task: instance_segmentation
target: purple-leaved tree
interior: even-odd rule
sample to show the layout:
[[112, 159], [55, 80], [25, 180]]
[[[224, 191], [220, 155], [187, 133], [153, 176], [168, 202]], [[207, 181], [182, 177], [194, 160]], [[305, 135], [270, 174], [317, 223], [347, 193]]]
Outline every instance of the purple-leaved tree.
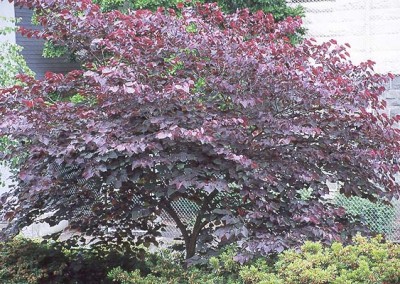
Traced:
[[[399, 154], [400, 132], [392, 127], [398, 120], [385, 115], [385, 102], [380, 99], [387, 78], [373, 72], [371, 61], [357, 65], [352, 65], [345, 47], [332, 40], [321, 45], [308, 38], [294, 46], [287, 38], [301, 26], [301, 19], [289, 18], [276, 24], [271, 15], [243, 10], [225, 16], [215, 4], [200, 5], [194, 8], [153, 12], [140, 10], [124, 15], [117, 11], [105, 13], [89, 1], [17, 0], [17, 5], [36, 9], [39, 22], [44, 26], [41, 31], [20, 30], [24, 36], [44, 38], [58, 45], [66, 46], [82, 64], [82, 69], [64, 75], [48, 73], [42, 81], [21, 75], [23, 85], [0, 90], [0, 135], [16, 141], [11, 153], [3, 153], [4, 160], [19, 157], [18, 186], [2, 198], [2, 213], [11, 222], [4, 234], [10, 236], [45, 212], [54, 212], [46, 220], [52, 224], [64, 219], [70, 219], [70, 227], [99, 240], [119, 242], [153, 242], [163, 224], [154, 222], [162, 211], [169, 214], [182, 234], [187, 258], [191, 258], [208, 244], [221, 245], [234, 241], [241, 247], [241, 261], [252, 255], [278, 252], [307, 240], [344, 240], [362, 227], [354, 227], [346, 220], [344, 209], [335, 207], [329, 200], [327, 182], [341, 182], [341, 193], [389, 201], [400, 194], [394, 177], [400, 168], [393, 162]], [[178, 214], [171, 203], [182, 198], [198, 205], [197, 217], [190, 224]], [[133, 235], [134, 227], [147, 232], [140, 236]], [[303, 189], [309, 190], [309, 198], [300, 198]]]

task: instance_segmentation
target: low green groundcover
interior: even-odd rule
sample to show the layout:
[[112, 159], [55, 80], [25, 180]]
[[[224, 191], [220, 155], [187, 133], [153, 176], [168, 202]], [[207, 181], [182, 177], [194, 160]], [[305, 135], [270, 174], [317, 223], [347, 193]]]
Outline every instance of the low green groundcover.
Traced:
[[315, 284], [320, 283], [349, 284], [396, 284], [400, 283], [400, 245], [384, 242], [380, 236], [369, 240], [359, 236], [354, 239], [354, 245], [344, 246], [338, 242], [326, 247], [319, 243], [307, 242], [298, 251], [292, 250], [287, 250], [273, 259], [259, 258], [245, 265], [241, 265], [234, 261], [235, 249], [231, 247], [224, 250], [219, 256], [210, 258], [207, 264], [197, 265], [184, 269], [180, 262], [179, 254], [175, 254], [167, 251], [160, 251], [155, 254], [143, 253], [125, 254], [105, 249], [85, 250], [67, 250], [55, 245], [46, 245], [30, 240], [18, 239], [5, 243], [0, 243], [0, 283], [88, 283], [157, 284], [162, 283], [181, 284], [251, 284], [255, 283], [266, 284]]

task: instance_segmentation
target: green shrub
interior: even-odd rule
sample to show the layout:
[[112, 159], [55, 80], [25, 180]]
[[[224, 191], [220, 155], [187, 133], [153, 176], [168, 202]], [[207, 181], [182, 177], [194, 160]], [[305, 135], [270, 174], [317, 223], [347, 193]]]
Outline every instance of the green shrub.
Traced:
[[353, 245], [345, 246], [338, 243], [333, 243], [330, 247], [324, 248], [321, 244], [308, 242], [303, 245], [300, 253], [290, 250], [285, 252], [279, 257], [279, 261], [275, 265], [275, 270], [280, 279], [284, 279], [286, 284], [304, 284], [308, 283], [313, 284], [321, 283], [344, 284], [370, 283], [373, 284], [383, 283], [388, 284], [400, 283], [400, 246], [389, 243], [382, 243], [380, 236], [369, 241], [365, 238], [357, 236]]
[[[145, 266], [150, 273], [146, 273], [145, 271], [138, 269], [131, 271], [126, 271], [118, 267], [111, 270], [108, 274], [109, 278], [118, 283], [127, 284], [133, 283], [138, 284], [149, 284], [168, 283], [173, 284], [178, 283], [193, 284], [197, 283], [210, 284], [239, 284], [237, 272], [239, 268], [239, 264], [232, 259], [234, 255], [232, 250], [226, 250], [219, 258], [213, 257], [210, 260], [210, 265], [202, 265], [192, 266], [188, 269], [184, 269], [181, 264], [180, 259], [175, 257], [167, 251], [159, 252], [155, 254], [148, 254], [145, 262]], [[214, 260], [218, 262], [215, 268], [215, 264], [211, 264]]]
[[121, 267], [127, 270], [132, 270], [136, 268], [148, 273], [150, 272], [143, 264], [144, 262], [138, 258], [138, 255], [125, 255], [119, 252], [99, 248], [93, 249], [80, 249], [68, 250], [61, 248], [58, 243], [45, 244], [32, 240], [18, 238], [8, 242], [0, 242], [0, 283], [14, 284], [29, 283], [27, 284], [44, 283], [111, 283], [111, 280], [107, 279], [107, 272], [116, 267]]
[[339, 243], [334, 243], [329, 247], [324, 247], [321, 243], [306, 242], [297, 253], [295, 250], [288, 250], [279, 255], [275, 262], [261, 258], [257, 259], [245, 265], [240, 265], [233, 260], [235, 250], [228, 249], [217, 257], [211, 257], [207, 266], [195, 266], [185, 270], [170, 258], [158, 258], [158, 262], [151, 263], [156, 266], [148, 267], [151, 273], [147, 274], [140, 270], [126, 271], [120, 268], [116, 268], [110, 271], [108, 275], [110, 279], [119, 283], [126, 284], [136, 283], [141, 284], [170, 283], [192, 284], [196, 283], [215, 284], [327, 284], [400, 284], [400, 246], [390, 243], [383, 243], [381, 236], [370, 240], [357, 235], [353, 245], [345, 246]]
[[21, 239], [16, 239], [9, 242], [0, 243], [0, 283], [30, 283], [59, 282], [63, 279], [63, 275], [68, 265], [68, 261], [65, 255], [60, 251], [31, 240]]
[[377, 237], [369, 240], [358, 235], [354, 240], [354, 244], [345, 246], [339, 243], [334, 243], [330, 246], [325, 246], [320, 243], [306, 242], [299, 251], [289, 250], [282, 253], [276, 258], [258, 258], [242, 266], [233, 259], [237, 251], [233, 247], [228, 247], [217, 256], [211, 257], [207, 264], [193, 265], [186, 269], [181, 265], [182, 257], [168, 251], [160, 251], [156, 253], [143, 252], [139, 254], [125, 254], [113, 250], [101, 248], [89, 249], [66, 250], [56, 244], [43, 244], [35, 241], [23, 239], [17, 239], [0, 244], [0, 283], [10, 284], [17, 283], [80, 283], [165, 284], [290, 284], [400, 284], [400, 245], [382, 242], [382, 237]]

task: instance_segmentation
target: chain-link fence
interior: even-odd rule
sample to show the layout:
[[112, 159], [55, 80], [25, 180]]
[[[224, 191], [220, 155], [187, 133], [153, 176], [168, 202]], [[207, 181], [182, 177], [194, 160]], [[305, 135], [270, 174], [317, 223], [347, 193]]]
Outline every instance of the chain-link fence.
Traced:
[[[84, 179], [81, 178], [77, 180], [77, 168], [71, 167], [67, 169], [60, 166], [55, 166], [54, 170], [60, 174], [64, 180], [68, 183], [69, 180], [76, 180], [69, 187], [65, 194], [69, 195], [73, 195], [76, 193], [77, 189], [83, 186], [90, 191], [94, 191], [98, 198], [107, 202], [107, 198], [104, 200], [100, 189], [96, 189], [96, 185], [93, 183], [89, 183]], [[198, 212], [200, 208], [196, 203], [185, 198], [181, 198], [171, 202], [171, 206], [177, 214], [179, 218], [187, 227], [189, 231], [194, 223]], [[157, 221], [164, 225], [164, 227], [161, 233], [163, 238], [170, 239], [179, 238], [181, 234], [174, 220], [164, 209], [162, 211]], [[74, 210], [75, 214], [79, 219], [83, 216], [92, 214], [90, 205], [86, 205], [79, 207]], [[134, 197], [133, 202], [140, 203], [139, 198]], [[140, 236], [143, 232], [139, 229], [136, 234]]]
[[[382, 234], [389, 240], [395, 242], [400, 242], [400, 201], [393, 201], [391, 206], [380, 202], [374, 203], [366, 199], [354, 197], [347, 198], [341, 195], [336, 195], [333, 199], [336, 204], [346, 209], [346, 211], [351, 221], [359, 221], [364, 224], [373, 232]], [[190, 225], [194, 223], [199, 208], [197, 204], [185, 199], [180, 199], [172, 203], [172, 206], [180, 218], [186, 224], [188, 224], [188, 229], [190, 229]], [[180, 232], [177, 228], [173, 219], [165, 212], [163, 212], [160, 217], [162, 223], [166, 225], [165, 230], [162, 234], [163, 238], [172, 239], [180, 237]]]
[[393, 201], [391, 205], [385, 204], [379, 201], [374, 203], [366, 199], [358, 197], [350, 197], [348, 198], [342, 195], [336, 195], [333, 200], [339, 206], [345, 208], [347, 213], [352, 221], [360, 221], [368, 227], [371, 231], [385, 235], [390, 240], [396, 242], [400, 242], [400, 201], [398, 200]]
[[[384, 234], [390, 240], [396, 242], [400, 242], [400, 200], [394, 201], [389, 205], [379, 202], [374, 203], [366, 199], [355, 197], [348, 198], [337, 193], [337, 184], [330, 184], [333, 193], [330, 196], [337, 205], [345, 208], [352, 221], [360, 221], [367, 226], [373, 232]], [[200, 207], [195, 203], [187, 199], [181, 198], [172, 202], [171, 205], [180, 219], [190, 230], [195, 221]], [[165, 225], [162, 233], [162, 237], [168, 240], [179, 238], [181, 234], [172, 217], [167, 212], [163, 211], [157, 221]], [[77, 187], [85, 186], [87, 190], [98, 192], [100, 198], [100, 190], [96, 190], [96, 186], [87, 182], [83, 179], [77, 181], [76, 185], [70, 187], [66, 193], [72, 196], [76, 193]], [[76, 179], [77, 172], [72, 168], [66, 169], [59, 167], [56, 170], [60, 172], [64, 179], [69, 180]], [[78, 216], [91, 215], [91, 210], [90, 206], [86, 205], [75, 209], [76, 215]], [[37, 232], [37, 236], [46, 234], [47, 226], [41, 232]], [[140, 234], [143, 232], [139, 231], [136, 233]]]
[[[334, 203], [341, 207], [345, 208], [348, 215], [351, 221], [359, 221], [364, 224], [373, 232], [385, 235], [388, 240], [395, 242], [400, 242], [400, 200], [393, 201], [390, 206], [379, 201], [375, 203], [363, 198], [357, 197], [352, 197], [348, 198], [342, 195], [338, 194], [333, 197]], [[195, 203], [185, 199], [179, 199], [181, 200], [174, 201], [172, 205], [180, 217], [190, 226], [191, 222], [194, 222], [199, 208]], [[168, 238], [176, 238], [180, 236], [180, 233], [171, 217], [164, 211], [161, 216], [162, 222], [166, 225], [166, 229], [163, 233], [163, 237]]]
[[[172, 202], [171, 205], [177, 214], [180, 220], [182, 220], [184, 224], [186, 224], [189, 230], [191, 230], [193, 226], [200, 208], [197, 204], [187, 199], [182, 198]], [[161, 221], [165, 226], [164, 230], [162, 233], [163, 238], [172, 239], [177, 238], [181, 236], [181, 234], [175, 223], [175, 222], [172, 218], [167, 212], [163, 211], [160, 216]]]

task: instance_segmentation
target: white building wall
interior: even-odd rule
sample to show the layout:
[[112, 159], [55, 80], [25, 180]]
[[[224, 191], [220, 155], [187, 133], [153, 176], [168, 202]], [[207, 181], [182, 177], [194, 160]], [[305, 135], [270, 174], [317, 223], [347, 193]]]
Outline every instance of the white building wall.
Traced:
[[326, 41], [332, 39], [336, 39], [340, 44], [349, 43], [351, 46], [350, 52], [353, 63], [359, 63], [362, 61], [371, 60], [376, 62], [375, 72], [384, 73], [391, 72], [395, 74], [400, 74], [400, 0], [287, 0], [291, 5], [295, 5], [299, 4], [306, 8], [306, 16], [304, 20], [304, 25], [308, 30], [308, 35], [320, 41]]
[[2, 163], [0, 163], [0, 196], [7, 191], [9, 187], [12, 183], [10, 169]]
[[[15, 24], [9, 19], [14, 19], [15, 15], [14, 4], [9, 2], [5, 0], [2, 1], [0, 0], [0, 31], [7, 27], [15, 28]], [[9, 186], [10, 186], [11, 182], [10, 178], [11, 174], [8, 167], [5, 166], [4, 163], [0, 163], [0, 195], [5, 192]], [[16, 37], [15, 30], [4, 35], [0, 33], [0, 43], [5, 42], [16, 43]]]
[[[12, 27], [16, 26], [11, 22], [6, 20], [12, 18], [14, 18], [15, 17], [14, 4], [9, 2], [5, 0], [2, 1], [0, 0], [0, 30], [1, 30], [5, 27]], [[12, 32], [5, 35], [0, 34], [0, 42], [8, 42], [15, 43], [16, 41], [16, 37], [15, 32]]]

